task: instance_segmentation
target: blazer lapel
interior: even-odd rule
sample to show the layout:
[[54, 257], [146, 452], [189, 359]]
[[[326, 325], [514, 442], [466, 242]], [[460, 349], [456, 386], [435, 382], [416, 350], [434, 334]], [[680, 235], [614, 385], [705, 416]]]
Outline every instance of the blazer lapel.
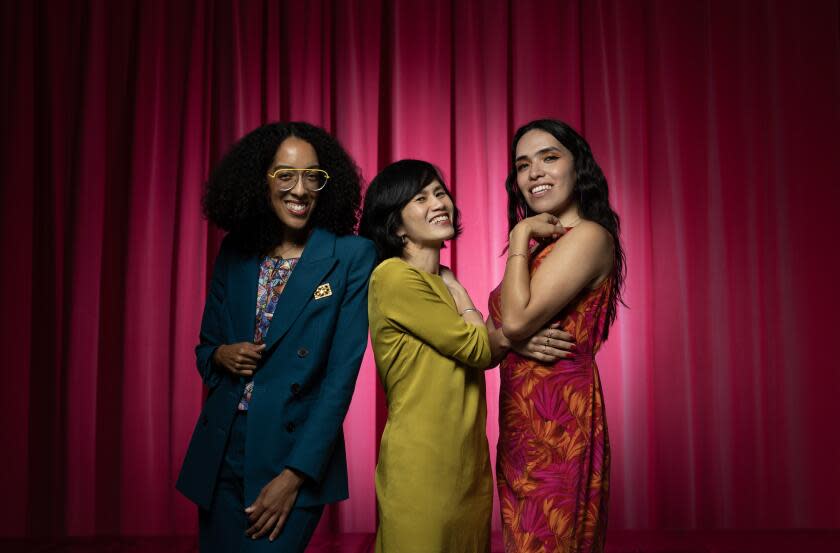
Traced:
[[301, 258], [295, 267], [278, 301], [265, 341], [267, 350], [271, 349], [285, 334], [308, 302], [312, 301], [315, 290], [335, 264], [337, 260], [333, 257], [335, 242], [335, 237], [330, 233], [316, 228], [308, 240]]
[[227, 293], [230, 299], [228, 305], [233, 324], [236, 341], [252, 342], [254, 338], [257, 291], [259, 272], [259, 258], [255, 255], [239, 257], [231, 269], [231, 276]]

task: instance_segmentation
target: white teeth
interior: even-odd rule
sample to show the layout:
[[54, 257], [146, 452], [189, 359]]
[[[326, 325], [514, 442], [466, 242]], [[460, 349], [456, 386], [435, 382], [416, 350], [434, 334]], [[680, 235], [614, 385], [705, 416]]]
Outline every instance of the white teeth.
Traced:
[[287, 201], [285, 203], [290, 212], [297, 213], [303, 213], [307, 210], [308, 206], [307, 204], [300, 203]]
[[430, 221], [432, 224], [436, 224], [442, 222], [449, 221], [449, 216], [447, 215], [441, 215], [434, 218]]
[[552, 185], [548, 184], [544, 184], [533, 187], [530, 191], [533, 194], [537, 194], [550, 189], [552, 188]]

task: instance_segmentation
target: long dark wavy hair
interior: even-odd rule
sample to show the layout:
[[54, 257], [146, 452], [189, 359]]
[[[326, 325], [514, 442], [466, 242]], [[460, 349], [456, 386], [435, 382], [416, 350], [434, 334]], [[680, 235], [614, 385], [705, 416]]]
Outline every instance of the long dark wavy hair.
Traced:
[[[381, 261], [391, 257], [401, 257], [405, 246], [396, 232], [402, 223], [401, 211], [421, 190], [436, 180], [441, 184], [447, 195], [451, 195], [438, 169], [429, 162], [411, 159], [403, 159], [386, 166], [371, 182], [365, 194], [364, 206], [359, 227], [359, 235], [373, 240]], [[455, 239], [461, 233], [460, 212], [453, 198]]]
[[358, 221], [361, 199], [361, 179], [358, 167], [337, 140], [323, 129], [305, 122], [267, 123], [254, 130], [235, 143], [212, 171], [202, 201], [203, 213], [213, 224], [229, 232], [239, 250], [249, 254], [265, 254], [278, 245], [283, 237], [283, 224], [272, 209], [267, 173], [277, 149], [283, 141], [290, 137], [297, 137], [312, 145], [317, 155], [319, 166], [330, 174], [329, 182], [319, 193], [317, 203], [309, 221], [310, 226], [323, 228], [337, 235], [347, 235], [353, 233]]
[[614, 263], [613, 267], [614, 285], [611, 290], [607, 308], [606, 319], [602, 337], [605, 341], [616, 316], [618, 304], [625, 305], [622, 296], [626, 272], [626, 260], [620, 237], [620, 218], [610, 205], [608, 183], [600, 167], [595, 160], [590, 147], [586, 140], [570, 126], [562, 121], [549, 119], [540, 119], [528, 123], [517, 130], [512, 141], [510, 153], [511, 168], [505, 183], [508, 199], [508, 221], [510, 232], [521, 219], [536, 213], [530, 212], [524, 197], [518, 185], [515, 163], [517, 145], [523, 135], [532, 130], [541, 130], [554, 136], [573, 156], [575, 180], [573, 191], [581, 218], [598, 223], [608, 231], [613, 238], [614, 250]]

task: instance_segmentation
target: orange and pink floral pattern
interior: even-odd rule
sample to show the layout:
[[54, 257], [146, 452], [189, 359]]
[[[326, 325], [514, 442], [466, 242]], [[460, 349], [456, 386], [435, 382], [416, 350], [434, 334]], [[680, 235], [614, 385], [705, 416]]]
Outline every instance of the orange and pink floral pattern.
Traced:
[[[612, 279], [608, 278], [593, 289], [585, 289], [551, 321], [560, 321], [563, 329], [575, 337], [577, 348], [574, 359], [565, 359], [548, 366], [510, 351], [500, 366], [500, 430], [497, 454], [497, 477], [506, 553], [586, 553], [603, 551], [606, 533], [610, 453], [602, 391], [594, 354], [599, 350]], [[496, 326], [501, 326], [501, 285], [490, 295], [490, 313]], [[552, 243], [535, 257], [531, 266], [532, 274], [553, 247]]]

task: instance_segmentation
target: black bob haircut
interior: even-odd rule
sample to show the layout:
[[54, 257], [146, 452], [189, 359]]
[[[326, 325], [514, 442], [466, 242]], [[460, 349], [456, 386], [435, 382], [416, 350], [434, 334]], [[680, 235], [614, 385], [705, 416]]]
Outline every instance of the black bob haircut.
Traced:
[[[404, 246], [403, 241], [396, 233], [402, 222], [401, 211], [421, 190], [436, 180], [442, 185], [447, 195], [452, 196], [437, 168], [424, 160], [405, 159], [393, 163], [384, 168], [371, 182], [366, 192], [359, 230], [359, 234], [374, 241], [380, 260], [402, 256]], [[455, 237], [459, 236], [462, 230], [459, 211], [453, 200]]]
[[202, 204], [204, 214], [215, 225], [229, 232], [237, 248], [247, 254], [266, 254], [280, 243], [283, 233], [283, 225], [272, 208], [267, 174], [278, 147], [288, 137], [297, 137], [312, 145], [317, 155], [319, 167], [327, 171], [330, 177], [325, 187], [319, 193], [317, 203], [309, 221], [310, 226], [323, 228], [339, 236], [352, 234], [358, 221], [361, 198], [361, 179], [358, 168], [337, 140], [323, 129], [305, 122], [269, 123], [257, 128], [235, 143], [214, 168], [208, 181]]
[[607, 230], [613, 239], [614, 251], [614, 263], [613, 267], [614, 283], [608, 301], [606, 316], [602, 337], [606, 341], [611, 326], [615, 320], [619, 303], [625, 305], [622, 298], [626, 272], [626, 260], [620, 236], [620, 220], [609, 201], [609, 190], [607, 180], [595, 159], [588, 142], [571, 126], [562, 121], [550, 119], [542, 119], [529, 122], [517, 130], [512, 140], [510, 152], [510, 171], [505, 183], [508, 199], [508, 226], [510, 231], [524, 218], [535, 214], [530, 212], [524, 197], [517, 184], [516, 165], [516, 149], [519, 141], [528, 131], [537, 130], [549, 133], [573, 155], [575, 182], [573, 191], [581, 218], [598, 223]]

